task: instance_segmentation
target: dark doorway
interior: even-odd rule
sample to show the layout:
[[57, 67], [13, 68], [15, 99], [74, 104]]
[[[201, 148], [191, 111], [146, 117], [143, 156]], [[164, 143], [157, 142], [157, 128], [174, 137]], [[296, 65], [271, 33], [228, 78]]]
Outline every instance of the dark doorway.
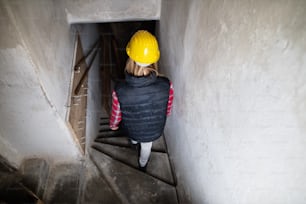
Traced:
[[[89, 81], [88, 74], [93, 64], [96, 68], [94, 61], [98, 60], [100, 63], [98, 66], [99, 71], [94, 73], [99, 74], [99, 76], [101, 83], [99, 92], [101, 93], [101, 106], [105, 113], [109, 114], [111, 110], [111, 93], [116, 81], [123, 80], [125, 75], [124, 73], [125, 65], [128, 57], [125, 51], [126, 46], [129, 40], [134, 33], [139, 30], [147, 30], [153, 34], [155, 34], [156, 21], [129, 21], [125, 22], [116, 22], [87, 24], [77, 24], [73, 26], [73, 30], [76, 34], [76, 48], [75, 53], [73, 78], [71, 86], [71, 98], [69, 106], [70, 108], [68, 120], [73, 133], [74, 137], [83, 153], [85, 153], [86, 144], [88, 143], [86, 135], [87, 133], [86, 129], [88, 128], [86, 123], [88, 103], [91, 98], [86, 97], [90, 88], [88, 82]], [[90, 35], [87, 39], [93, 39], [89, 46], [84, 46], [80, 36], [88, 34], [82, 29], [88, 25], [94, 26], [98, 32], [98, 38], [96, 39]], [[95, 89], [90, 91], [95, 93], [99, 90]]]

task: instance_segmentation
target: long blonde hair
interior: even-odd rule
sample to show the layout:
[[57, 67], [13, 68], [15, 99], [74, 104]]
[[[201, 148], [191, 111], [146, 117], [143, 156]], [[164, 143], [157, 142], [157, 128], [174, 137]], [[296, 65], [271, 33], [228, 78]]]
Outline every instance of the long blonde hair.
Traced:
[[157, 63], [154, 63], [149, 65], [145, 67], [140, 66], [136, 64], [137, 63], [130, 58], [127, 61], [125, 69], [127, 73], [128, 73], [135, 76], [147, 76], [153, 72], [155, 72], [156, 75], [159, 76], [158, 70], [158, 66]]

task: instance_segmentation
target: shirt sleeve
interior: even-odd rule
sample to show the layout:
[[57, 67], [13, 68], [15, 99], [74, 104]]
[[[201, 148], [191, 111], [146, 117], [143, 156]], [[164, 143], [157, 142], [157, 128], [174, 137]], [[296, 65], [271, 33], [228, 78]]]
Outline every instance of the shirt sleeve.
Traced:
[[110, 128], [114, 128], [118, 127], [120, 122], [122, 118], [122, 116], [120, 108], [120, 104], [117, 96], [115, 91], [113, 91], [112, 94], [112, 109], [110, 121]]
[[169, 98], [168, 100], [167, 111], [167, 115], [168, 117], [171, 113], [172, 108], [173, 104], [174, 94], [174, 90], [172, 82], [170, 82]]

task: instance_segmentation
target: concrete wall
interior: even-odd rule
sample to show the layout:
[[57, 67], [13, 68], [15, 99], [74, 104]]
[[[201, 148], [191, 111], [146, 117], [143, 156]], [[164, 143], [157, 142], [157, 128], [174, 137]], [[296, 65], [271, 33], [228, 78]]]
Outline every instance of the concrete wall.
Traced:
[[67, 19], [69, 23], [77, 23], [100, 22], [112, 22], [116, 21], [139, 20], [158, 20], [160, 16], [161, 4], [161, 0], [145, 0], [147, 1], [139, 0], [78, 0], [74, 1], [70, 0], [64, 0], [65, 4], [65, 10], [67, 15]]
[[[85, 22], [91, 23], [121, 20], [124, 21], [134, 19], [154, 19], [159, 18], [160, 10], [160, 0], [152, 0], [148, 2], [136, 1], [125, 1], [121, 0], [111, 1], [90, 0], [82, 1], [65, 0], [61, 1], [49, 0], [0, 0], [0, 24], [1, 28], [0, 51], [0, 153], [13, 163], [19, 165], [23, 158], [35, 156], [48, 158], [58, 161], [75, 161], [80, 154], [66, 125], [66, 119], [69, 94], [75, 37], [74, 30], [70, 30], [70, 23]], [[94, 37], [88, 35], [84, 38], [88, 46], [93, 41]], [[93, 82], [89, 85], [96, 88], [89, 91], [97, 90], [97, 83]], [[95, 101], [97, 96], [91, 93], [89, 97]], [[91, 73], [90, 80], [99, 76]]]
[[75, 145], [65, 122], [66, 110], [72, 65], [74, 44], [74, 34], [70, 32], [69, 26], [66, 20], [64, 11], [60, 8], [58, 4], [52, 1], [37, 1], [33, 0], [25, 2], [23, 1], [2, 1], [0, 2], [1, 16], [0, 61], [1, 65], [0, 74], [0, 89], [1, 93], [0, 104], [0, 152], [13, 163], [18, 165], [24, 157], [30, 157], [34, 156], [55, 159], [58, 161], [75, 161], [79, 155], [79, 151]]
[[306, 173], [306, 114], [306, 1], [291, 0], [273, 1], [244, 1], [240, 0], [226, 1], [200, 1], [168, 0], [162, 2], [162, 7], [159, 31], [163, 72], [173, 80], [175, 91], [175, 99], [173, 115], [168, 119], [165, 133], [171, 156], [175, 164], [181, 193], [185, 193], [183, 200], [195, 203], [223, 204], [294, 203], [306, 203]]

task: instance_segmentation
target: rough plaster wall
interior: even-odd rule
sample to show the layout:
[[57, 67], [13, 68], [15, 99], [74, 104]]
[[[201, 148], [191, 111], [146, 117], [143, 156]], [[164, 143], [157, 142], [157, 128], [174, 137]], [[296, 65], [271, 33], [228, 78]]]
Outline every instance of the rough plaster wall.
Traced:
[[26, 2], [18, 0], [11, 1], [8, 1], [7, 6], [15, 25], [17, 31], [27, 49], [32, 62], [35, 67], [44, 88], [50, 104], [55, 108], [59, 115], [63, 118], [65, 117], [67, 104], [68, 92], [67, 92], [70, 81], [71, 66], [73, 54], [74, 38], [74, 33], [70, 32], [69, 25], [66, 20], [66, 16], [61, 4], [54, 1], [45, 1], [31, 0]]
[[176, 167], [182, 200], [198, 203], [222, 204], [227, 203], [255, 204], [262, 203], [270, 204], [275, 203], [306, 203], [306, 173], [306, 115], [306, 2], [297, 0], [267, 1], [244, 1], [240, 0], [226, 1], [175, 1], [163, 1], [159, 31], [162, 57], [161, 62], [164, 71], [173, 81], [175, 90], [175, 99], [173, 115], [168, 119], [165, 133], [171, 155]]
[[0, 104], [0, 134], [1, 154], [18, 166], [24, 157], [36, 156], [54, 159], [58, 161], [75, 161], [79, 153], [74, 143], [66, 126], [65, 121], [66, 107], [72, 62], [73, 48], [73, 36], [71, 33], [64, 14], [52, 1], [9, 1], [0, 1], [1, 14], [0, 65], [0, 89], [1, 93]]
[[140, 0], [79, 0], [75, 1], [69, 0], [64, 0], [65, 4], [67, 16], [68, 23], [77, 23], [100, 22], [112, 22], [116, 21], [139, 20], [155, 20], [159, 19], [160, 15], [161, 0], [145, 0], [147, 1]]

